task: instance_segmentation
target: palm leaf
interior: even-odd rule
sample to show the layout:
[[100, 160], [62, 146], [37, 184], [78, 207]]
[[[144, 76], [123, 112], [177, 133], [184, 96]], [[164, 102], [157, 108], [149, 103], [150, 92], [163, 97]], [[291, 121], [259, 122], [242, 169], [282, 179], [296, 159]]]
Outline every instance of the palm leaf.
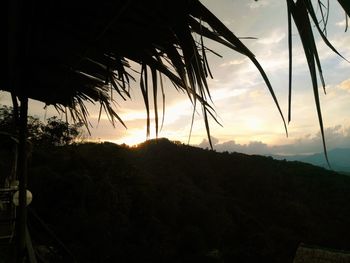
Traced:
[[[257, 60], [252, 52], [241, 42], [239, 38], [232, 33], [224, 24], [207, 9], [199, 2], [195, 1], [194, 2], [193, 10], [194, 9], [193, 15], [199, 18], [209, 24], [214, 30], [218, 34], [230, 44], [225, 46], [232, 46], [232, 49], [238, 52], [247, 56], [253, 63], [259, 71], [265, 82], [268, 88], [282, 119], [285, 129], [287, 135], [288, 135], [286, 123], [281, 109], [278, 102], [277, 97], [276, 97], [271, 84], [265, 72]], [[216, 40], [215, 36], [207, 33], [206, 36], [214, 40]]]
[[348, 16], [350, 16], [350, 2], [346, 0], [338, 0], [339, 3], [342, 7]]
[[290, 13], [294, 20], [296, 26], [300, 35], [305, 54], [307, 61], [312, 82], [313, 89], [316, 108], [320, 127], [324, 152], [327, 163], [329, 164], [325, 139], [323, 123], [322, 115], [319, 98], [318, 89], [316, 68], [316, 64], [317, 65], [322, 81], [323, 86], [324, 82], [315, 41], [312, 30], [311, 24], [309, 19], [307, 6], [305, 5], [303, 1], [297, 1], [295, 4], [293, 0], [287, 0]]
[[293, 58], [292, 47], [292, 18], [290, 1], [287, 0], [287, 8], [288, 28], [288, 41], [289, 61], [289, 73], [288, 100], [288, 124], [291, 120], [291, 115], [292, 91], [292, 69], [293, 63], [292, 56]]
[[[205, 52], [213, 52], [204, 45], [204, 37], [211, 39], [249, 58], [258, 70], [265, 82], [282, 119], [287, 133], [286, 124], [278, 102], [267, 75], [253, 54], [234, 33], [229, 30], [222, 22], [197, 0], [162, 1], [158, 0], [147, 1], [135, 0], [105, 0], [88, 2], [81, 0], [70, 1], [66, 0], [48, 2], [43, 0], [23, 1], [23, 5], [19, 10], [12, 0], [5, 15], [11, 23], [7, 33], [9, 46], [7, 54], [9, 61], [8, 74], [1, 78], [1, 89], [9, 91], [16, 96], [24, 96], [55, 105], [56, 109], [67, 112], [66, 107], [70, 111], [74, 120], [83, 121], [88, 125], [88, 112], [85, 102], [99, 103], [111, 122], [119, 121], [124, 125], [115, 108], [113, 92], [122, 100], [130, 99], [130, 82], [134, 80], [132, 74], [139, 74], [141, 80], [139, 84], [145, 103], [147, 115], [147, 134], [149, 134], [150, 121], [147, 72], [148, 67], [152, 76], [156, 131], [158, 135], [157, 72], [168, 78], [176, 89], [187, 94], [195, 109], [198, 101], [202, 106], [205, 125], [210, 141], [209, 116], [216, 121], [214, 109], [210, 107], [210, 91], [206, 79], [211, 73]], [[328, 17], [328, 3], [317, 2], [321, 10], [321, 20], [323, 28], [319, 25], [311, 0], [287, 0], [288, 10], [290, 64], [288, 121], [291, 119], [291, 86], [292, 63], [291, 18], [296, 23], [304, 47], [312, 80], [316, 106], [325, 147], [322, 118], [317, 90], [316, 67], [324, 86], [322, 71], [310, 24], [309, 15], [316, 26], [319, 33], [325, 42], [332, 50], [340, 55], [329, 42], [325, 33]], [[350, 13], [350, 2], [346, 0], [337, 0], [348, 16]], [[141, 72], [131, 72], [130, 60], [141, 65]], [[161, 77], [160, 79], [163, 103], [163, 125], [164, 115], [164, 89]], [[194, 34], [200, 35], [199, 43], [194, 40]]]

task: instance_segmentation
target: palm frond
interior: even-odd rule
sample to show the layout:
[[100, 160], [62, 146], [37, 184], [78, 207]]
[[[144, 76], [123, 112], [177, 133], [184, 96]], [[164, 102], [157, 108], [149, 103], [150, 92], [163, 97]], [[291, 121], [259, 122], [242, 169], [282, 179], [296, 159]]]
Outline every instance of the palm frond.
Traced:
[[[321, 0], [316, 1], [321, 11], [321, 22], [323, 26], [322, 29], [316, 15], [315, 9], [311, 1], [312, 0], [297, 0], [296, 2], [292, 0], [287, 0], [288, 20], [289, 65], [289, 83], [288, 116], [289, 123], [291, 119], [291, 101], [292, 85], [291, 81], [292, 77], [292, 24], [291, 20], [293, 19], [300, 36], [307, 62], [312, 82], [315, 103], [318, 117], [322, 140], [323, 147], [326, 160], [329, 166], [329, 160], [328, 160], [326, 144], [323, 121], [318, 90], [317, 75], [318, 70], [320, 80], [325, 93], [326, 93], [325, 86], [325, 82], [320, 61], [312, 27], [311, 22], [315, 25], [319, 34], [325, 43], [330, 49], [341, 57], [346, 60], [327, 39], [326, 31], [329, 9], [329, 1], [325, 6]], [[338, 1], [343, 7], [347, 14], [349, 14], [349, 3], [341, 0]]]
[[[170, 1], [154, 0], [150, 1], [134, 0], [69, 1], [65, 0], [48, 2], [43, 0], [31, 1], [23, 1], [23, 6], [19, 9], [9, 0], [8, 20], [14, 22], [8, 29], [9, 45], [9, 72], [2, 80], [1, 89], [8, 91], [17, 96], [24, 96], [52, 104], [59, 110], [66, 111], [67, 107], [75, 120], [82, 121], [88, 125], [88, 112], [85, 102], [100, 104], [101, 114], [104, 110], [112, 123], [119, 121], [125, 126], [115, 108], [114, 99], [126, 100], [130, 98], [131, 82], [135, 81], [133, 74], [139, 74], [140, 80], [139, 87], [144, 99], [147, 116], [147, 135], [150, 131], [150, 114], [148, 76], [150, 71], [153, 93], [156, 135], [159, 129], [158, 102], [158, 81], [157, 74], [167, 77], [176, 89], [187, 94], [194, 108], [201, 103], [207, 133], [210, 141], [209, 117], [216, 121], [215, 112], [210, 105], [211, 96], [206, 77], [212, 77], [206, 52], [215, 52], [205, 47], [204, 38], [209, 38], [249, 58], [260, 73], [280, 114], [287, 132], [285, 120], [271, 84], [266, 73], [252, 53], [236, 35], [232, 32], [198, 0], [186, 0]], [[326, 32], [329, 4], [329, 0], [317, 0], [322, 18], [318, 21], [314, 7], [311, 0], [287, 0], [288, 11], [290, 64], [289, 95], [289, 108], [288, 121], [291, 121], [292, 59], [291, 23], [293, 19], [300, 34], [307, 59], [314, 90], [316, 105], [325, 148], [322, 118], [317, 89], [317, 69], [324, 87], [322, 70], [311, 26], [312, 20], [325, 43], [335, 52], [340, 55], [327, 39]], [[350, 13], [350, 2], [346, 0], [337, 0], [348, 16]], [[164, 117], [165, 88], [161, 77], [159, 77], [163, 103], [162, 125]], [[128, 61], [133, 61], [141, 66], [141, 72], [134, 72]], [[196, 42], [193, 35], [200, 35], [200, 41]], [[21, 85], [12, 85], [19, 78]], [[113, 97], [113, 92], [117, 93], [117, 98]]]
[[346, 0], [338, 0], [339, 3], [342, 7], [348, 16], [350, 16], [350, 2]]

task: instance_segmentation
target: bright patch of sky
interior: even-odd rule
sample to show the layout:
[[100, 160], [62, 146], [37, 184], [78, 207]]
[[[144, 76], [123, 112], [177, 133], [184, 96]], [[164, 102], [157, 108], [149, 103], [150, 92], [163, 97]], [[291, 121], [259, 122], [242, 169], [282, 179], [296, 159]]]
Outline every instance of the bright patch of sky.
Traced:
[[[289, 137], [286, 136], [281, 118], [268, 90], [259, 72], [247, 58], [209, 40], [205, 41], [206, 45], [224, 57], [222, 58], [208, 52], [208, 58], [215, 79], [208, 80], [217, 117], [222, 126], [210, 121], [212, 135], [215, 149], [260, 154], [268, 153], [289, 154], [322, 152], [322, 147], [317, 116], [308, 68], [296, 29], [294, 27], [293, 38], [293, 71], [292, 122], [288, 125]], [[223, 0], [201, 0], [230, 30], [240, 37], [254, 37], [258, 39], [241, 39], [255, 55], [265, 70], [271, 82], [283, 112], [287, 117], [288, 85], [288, 59], [286, 1], [276, 0], [247, 0], [243, 1]], [[327, 87], [327, 96], [320, 92], [328, 148], [350, 147], [350, 117], [349, 113], [350, 93], [350, 64], [332, 52], [318, 36], [317, 43]], [[118, 101], [117, 111], [129, 129], [119, 124], [114, 128], [103, 115], [98, 125], [98, 108], [90, 105], [91, 113], [90, 119], [92, 126], [90, 140], [107, 140], [119, 143], [135, 144], [146, 140], [146, 114], [141, 94], [138, 90], [138, 83], [133, 83], [132, 101]], [[187, 143], [191, 128], [192, 106], [187, 96], [176, 91], [169, 81], [165, 81], [166, 91], [166, 103], [164, 124], [159, 136]], [[350, 32], [345, 32], [345, 14], [335, 1], [331, 1], [331, 10], [328, 26], [328, 38], [344, 57], [350, 60]], [[206, 130], [199, 106], [194, 119], [190, 143], [204, 147], [208, 146]], [[44, 116], [43, 104], [31, 102], [30, 113], [39, 116]], [[0, 96], [0, 104], [9, 101], [8, 96], [3, 93]], [[158, 100], [160, 118], [162, 118], [162, 100]], [[48, 109], [46, 115], [54, 115], [54, 110]], [[155, 136], [154, 126], [152, 126], [151, 137]], [[150, 120], [154, 123], [153, 114]]]

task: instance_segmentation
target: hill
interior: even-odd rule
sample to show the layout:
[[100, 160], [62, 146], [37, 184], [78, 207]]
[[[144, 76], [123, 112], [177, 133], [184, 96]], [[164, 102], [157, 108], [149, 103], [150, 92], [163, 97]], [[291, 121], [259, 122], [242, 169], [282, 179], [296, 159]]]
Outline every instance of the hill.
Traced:
[[[350, 174], [350, 148], [336, 148], [328, 151], [328, 156], [332, 170], [348, 174]], [[325, 157], [323, 153], [317, 153], [315, 154], [309, 155], [279, 156], [273, 156], [274, 158], [279, 159], [285, 159], [289, 161], [298, 161], [308, 163], [325, 168], [329, 168], [326, 161]]]
[[[270, 157], [252, 156], [236, 153], [218, 153], [160, 139], [156, 141], [150, 141], [133, 148], [108, 143], [75, 145], [35, 150], [32, 154], [29, 175], [30, 188], [34, 197], [31, 207], [75, 256], [78, 262], [275, 262], [292, 262], [299, 242], [337, 249], [350, 250], [350, 178], [309, 164], [274, 160]], [[36, 247], [50, 244], [40, 228], [31, 222], [30, 229]], [[56, 253], [61, 254], [56, 247]]]

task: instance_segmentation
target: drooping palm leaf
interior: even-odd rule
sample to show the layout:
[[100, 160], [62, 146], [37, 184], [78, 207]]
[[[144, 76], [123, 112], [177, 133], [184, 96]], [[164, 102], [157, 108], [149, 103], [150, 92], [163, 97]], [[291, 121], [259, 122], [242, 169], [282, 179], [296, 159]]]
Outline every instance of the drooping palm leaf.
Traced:
[[289, 1], [287, 1], [287, 9], [288, 29], [288, 39], [289, 59], [289, 77], [288, 96], [288, 124], [291, 120], [291, 116], [292, 108], [291, 110], [292, 98], [292, 69], [293, 63], [292, 56], [293, 58], [292, 47], [292, 25], [291, 2]]
[[[292, 32], [292, 28], [291, 19], [293, 19], [299, 33], [308, 65], [312, 83], [315, 102], [320, 128], [324, 152], [326, 160], [329, 166], [325, 137], [323, 121], [318, 90], [317, 75], [316, 67], [325, 93], [325, 81], [323, 76], [322, 69], [312, 28], [311, 21], [313, 22], [326, 45], [337, 54], [341, 57], [346, 60], [332, 45], [327, 38], [326, 34], [326, 30], [329, 8], [329, 3], [325, 6], [321, 0], [318, 0], [318, 5], [321, 10], [321, 22], [324, 24], [322, 29], [317, 18], [315, 10], [311, 0], [299, 0], [295, 1], [291, 0], [287, 0], [288, 16], [288, 28], [289, 50], [289, 94], [288, 121], [291, 121], [291, 98], [292, 86], [291, 82], [292, 72], [292, 40], [291, 36]], [[340, 0], [339, 2], [343, 7], [347, 14], [349, 14], [349, 2], [346, 3]], [[327, 14], [322, 12], [324, 6]]]
[[339, 4], [341, 5], [348, 16], [350, 16], [350, 2], [346, 0], [338, 0]]
[[[151, 72], [155, 113], [156, 133], [158, 133], [157, 88], [156, 71], [170, 79], [175, 88], [186, 93], [195, 107], [198, 100], [202, 107], [207, 131], [210, 141], [208, 116], [216, 117], [209, 103], [211, 97], [206, 78], [211, 75], [205, 52], [207, 51], [203, 37], [209, 38], [249, 58], [261, 74], [269, 90], [286, 127], [282, 112], [267, 75], [253, 54], [234, 33], [229, 30], [221, 21], [197, 0], [164, 1], [160, 0], [112, 0], [90, 1], [74, 0], [50, 1], [38, 0], [33, 2], [20, 0], [8, 1], [8, 9], [7, 16], [10, 23], [8, 30], [8, 46], [9, 73], [1, 81], [1, 88], [18, 96], [24, 96], [55, 105], [57, 109], [64, 111], [69, 110], [74, 118], [87, 123], [88, 112], [84, 102], [99, 103], [112, 121], [122, 121], [114, 107], [112, 90], [123, 100], [130, 98], [129, 90], [132, 85], [132, 69], [128, 62], [129, 60], [142, 65], [141, 75], [140, 88], [144, 98], [148, 117], [147, 125], [149, 130], [150, 121], [147, 72]], [[312, 77], [316, 103], [322, 131], [322, 117], [316, 92], [317, 82], [315, 64], [318, 69], [322, 80], [321, 66], [309, 21], [304, 31], [302, 21], [308, 21], [310, 16], [326, 44], [336, 52], [319, 26], [311, 0], [287, 0], [288, 5], [289, 29], [292, 16], [302, 38]], [[327, 24], [327, 5], [318, 0], [318, 5], [322, 7], [321, 18], [325, 28]], [[337, 0], [346, 13], [350, 14], [350, 3], [346, 0]], [[200, 43], [194, 40], [193, 34], [200, 34]], [[15, 79], [20, 79], [21, 85], [12, 85]], [[163, 101], [165, 92], [160, 77]], [[291, 63], [290, 65], [290, 95], [291, 93]], [[291, 36], [291, 29], [287, 35]]]
[[[198, 1], [187, 0], [164, 2], [159, 0], [147, 1], [136, 0], [122, 1], [105, 0], [97, 2], [73, 1], [52, 1], [48, 3], [42, 0], [31, 3], [24, 2], [22, 11], [28, 21], [20, 27], [25, 32], [31, 32], [20, 36], [15, 34], [12, 40], [24, 39], [19, 45], [25, 54], [20, 64], [22, 68], [26, 68], [25, 73], [21, 78], [26, 80], [26, 87], [20, 86], [3, 85], [2, 89], [55, 105], [58, 110], [70, 109], [74, 119], [87, 122], [87, 110], [84, 102], [99, 103], [111, 120], [121, 120], [117, 113], [113, 108], [111, 88], [123, 100], [129, 98], [130, 77], [128, 59], [142, 65], [140, 88], [144, 97], [148, 119], [146, 127], [149, 133], [149, 99], [147, 94], [148, 84], [146, 69], [149, 68], [152, 75], [154, 94], [156, 133], [158, 133], [157, 90], [157, 80], [155, 72], [159, 72], [168, 77], [177, 89], [185, 91], [194, 105], [196, 100], [200, 101], [203, 109], [206, 126], [209, 135], [208, 111], [212, 111], [207, 102], [211, 98], [206, 78], [211, 75], [205, 52], [203, 37], [200, 44], [194, 41], [192, 32], [208, 37], [229, 47], [234, 50], [250, 57], [262, 73], [277, 105], [277, 101], [265, 74], [252, 54], [236, 36], [232, 33], [211, 13]], [[202, 21], [207, 23], [210, 28], [204, 27]]]

